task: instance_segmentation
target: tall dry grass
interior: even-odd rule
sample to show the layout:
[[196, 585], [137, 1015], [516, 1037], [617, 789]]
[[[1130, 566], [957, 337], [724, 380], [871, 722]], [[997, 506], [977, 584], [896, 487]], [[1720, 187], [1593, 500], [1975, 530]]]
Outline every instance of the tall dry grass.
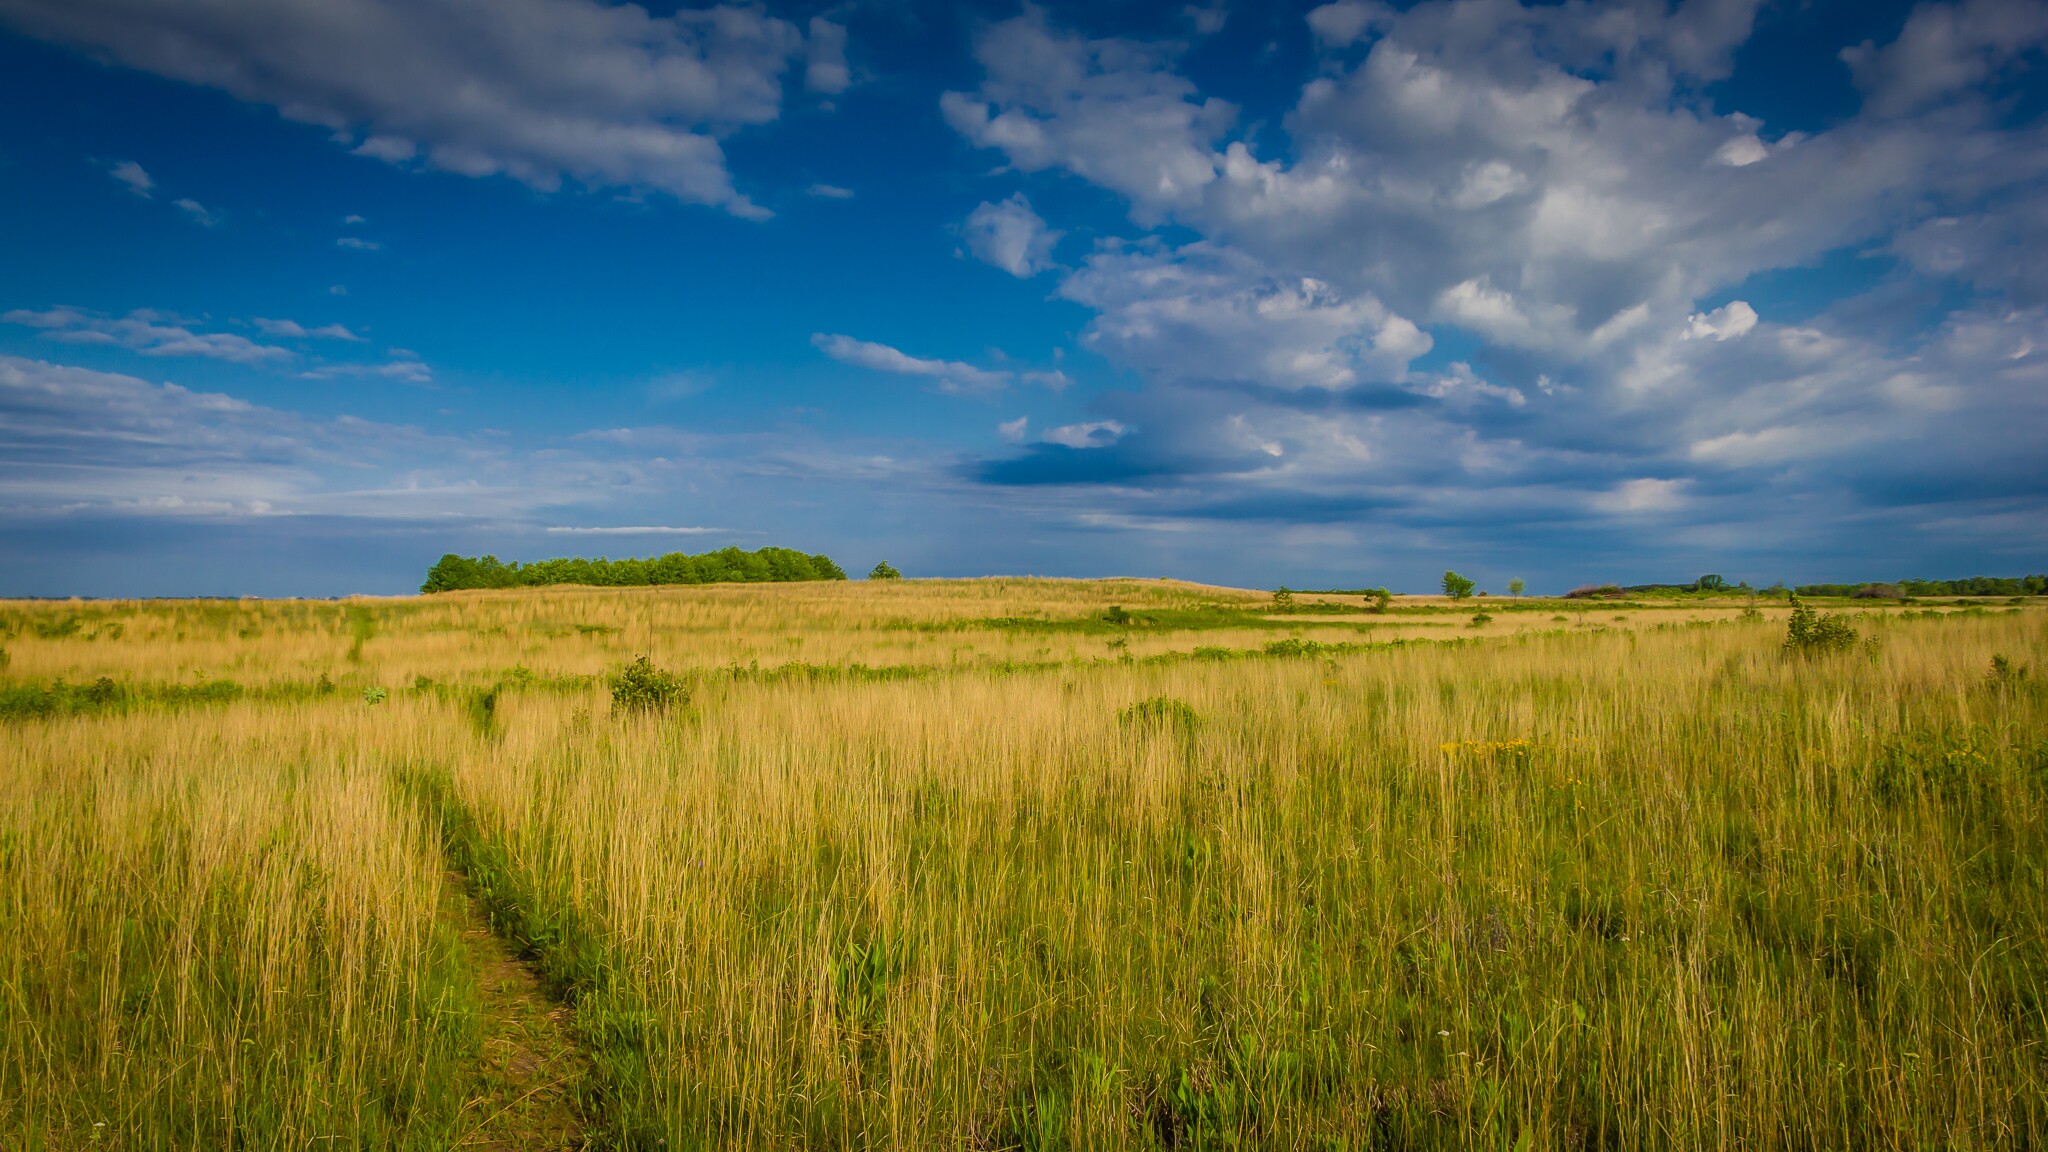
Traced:
[[[797, 636], [808, 663], [889, 665], [928, 624], [1259, 602], [1176, 585], [992, 584], [495, 595], [384, 603], [368, 616], [334, 604], [13, 606], [6, 678], [142, 681], [232, 670], [251, 684], [296, 684], [346, 666], [344, 689], [175, 708], [138, 689], [124, 709], [0, 724], [0, 1142], [49, 1147], [439, 1147], [459, 1133], [480, 1001], [435, 903], [452, 860], [565, 999], [596, 1066], [592, 1142], [622, 1147], [2025, 1148], [2048, 1136], [2047, 886], [2048, 636], [2039, 611], [1858, 622], [1878, 643], [1820, 660], [1787, 656], [1779, 621], [1626, 629], [1576, 624], [1480, 641], [1287, 658], [1101, 660], [1099, 632], [985, 630], [1004, 643], [1070, 645], [1067, 662], [1018, 671], [984, 651], [905, 679], [699, 675], [689, 707], [658, 717], [615, 715], [597, 682], [504, 679], [507, 658], [595, 674], [641, 643], [670, 667], [721, 668]], [[1152, 634], [1163, 652], [1287, 634], [1233, 626]], [[1996, 684], [1985, 676], [1995, 654], [2037, 671]]]

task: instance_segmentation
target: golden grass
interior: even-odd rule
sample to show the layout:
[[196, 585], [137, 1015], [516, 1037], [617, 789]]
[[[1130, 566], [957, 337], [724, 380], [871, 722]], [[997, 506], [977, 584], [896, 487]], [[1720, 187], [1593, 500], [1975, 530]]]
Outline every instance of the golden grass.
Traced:
[[[1215, 604], [1261, 610], [1266, 598], [1162, 583], [993, 582], [474, 595], [385, 604], [355, 664], [345, 604], [220, 607], [108, 606], [122, 636], [9, 637], [10, 678], [142, 675], [234, 669], [249, 684], [354, 676], [345, 694], [11, 722], [0, 761], [1, 1132], [73, 1147], [101, 1132], [117, 1146], [307, 1146], [324, 1134], [367, 1146], [436, 1146], [477, 1036], [459, 955], [433, 928], [441, 866], [431, 816], [575, 1010], [600, 1089], [593, 1140], [628, 1147], [1871, 1147], [2032, 1147], [2048, 1136], [2048, 698], [2039, 678], [1988, 682], [1993, 654], [2042, 669], [2048, 640], [2039, 610], [1858, 622], [1877, 643], [1821, 660], [1786, 656], [1781, 621], [1738, 622], [1731, 607], [1594, 611], [1588, 624], [1502, 611], [1482, 630], [1456, 616], [1392, 615], [1388, 633], [1479, 640], [1284, 658], [1122, 659], [1206, 647], [1258, 649], [1296, 624], [1132, 631], [1042, 631], [976, 622]], [[720, 669], [784, 652], [843, 674], [802, 679], [699, 674], [688, 708], [655, 717], [613, 716], [600, 682], [546, 683], [548, 674], [596, 674], [643, 650], [671, 668]], [[507, 682], [484, 718], [458, 693], [402, 689], [413, 675], [483, 687], [522, 662], [543, 680]], [[1302, 638], [1381, 639], [1304, 615]], [[925, 667], [910, 680], [844, 674], [851, 663]], [[400, 689], [368, 705], [358, 682]]]

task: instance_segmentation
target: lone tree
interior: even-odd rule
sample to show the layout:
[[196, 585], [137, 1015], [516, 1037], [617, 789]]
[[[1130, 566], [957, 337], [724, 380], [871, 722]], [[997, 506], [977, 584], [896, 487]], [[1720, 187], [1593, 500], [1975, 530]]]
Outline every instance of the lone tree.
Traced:
[[877, 563], [867, 576], [869, 580], [892, 580], [901, 578], [901, 573], [887, 561], [882, 561]]
[[1525, 582], [1521, 577], [1510, 578], [1507, 586], [1511, 596], [1519, 597], [1527, 587]]
[[1474, 581], [1453, 571], [1446, 571], [1442, 580], [1443, 593], [1453, 600], [1461, 600], [1471, 596], [1476, 586]]

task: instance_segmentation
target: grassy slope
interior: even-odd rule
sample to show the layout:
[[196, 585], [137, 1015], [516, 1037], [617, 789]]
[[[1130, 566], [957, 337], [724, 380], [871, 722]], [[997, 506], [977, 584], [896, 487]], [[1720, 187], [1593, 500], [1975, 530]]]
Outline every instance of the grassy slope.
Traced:
[[[462, 597], [376, 606], [369, 627], [330, 605], [117, 606], [58, 636], [30, 624], [65, 605], [15, 608], [15, 677], [121, 675], [122, 705], [6, 723], [0, 779], [0, 1140], [121, 1146], [438, 1146], [461, 1135], [485, 1027], [472, 964], [442, 915], [437, 825], [507, 934], [575, 1006], [576, 1043], [592, 1050], [589, 1136], [624, 1146], [1514, 1146], [2024, 1146], [2044, 1139], [2048, 702], [2038, 675], [2000, 688], [1983, 677], [1993, 653], [2041, 668], [2048, 643], [2038, 611], [1861, 620], [1876, 648], [1815, 661], [1780, 654], [1781, 625], [1690, 610], [1485, 628], [1486, 642], [1226, 662], [1113, 660], [1093, 622], [1111, 605], [1158, 618], [1111, 636], [1168, 653], [1224, 640], [1253, 650], [1295, 628], [1248, 623], [1263, 599], [1162, 584], [1014, 583], [877, 588], [868, 600], [760, 590]], [[710, 669], [789, 650], [816, 667], [917, 662], [920, 676], [700, 676], [691, 708], [663, 719], [611, 718], [592, 675], [627, 644], [658, 640], [667, 663]], [[145, 656], [161, 647], [167, 668], [272, 689], [204, 707], [147, 690]], [[1027, 675], [994, 664], [1049, 639], [1018, 620], [1052, 620], [1052, 651]], [[507, 681], [510, 654], [557, 678]], [[495, 710], [479, 712], [473, 689], [502, 682]], [[964, 631], [980, 652], [928, 647]], [[326, 673], [338, 691], [284, 692]]]

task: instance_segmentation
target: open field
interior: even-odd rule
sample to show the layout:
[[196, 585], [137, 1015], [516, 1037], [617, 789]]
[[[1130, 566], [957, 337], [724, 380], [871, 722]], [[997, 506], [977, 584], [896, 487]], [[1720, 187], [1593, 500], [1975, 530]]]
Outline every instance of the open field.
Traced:
[[[1257, 593], [1164, 582], [995, 580], [505, 592], [340, 602], [4, 603], [0, 625], [0, 1145], [55, 1148], [604, 1147], [659, 1148], [2031, 1148], [2048, 1142], [2048, 617], [2042, 604], [1847, 607], [1862, 642], [1824, 657], [1784, 653], [1786, 607], [1733, 601], [1481, 602], [1405, 598], [1373, 615], [1354, 597], [1299, 596], [1293, 613]], [[638, 654], [683, 675], [691, 699], [667, 712], [615, 713], [604, 678]]]

